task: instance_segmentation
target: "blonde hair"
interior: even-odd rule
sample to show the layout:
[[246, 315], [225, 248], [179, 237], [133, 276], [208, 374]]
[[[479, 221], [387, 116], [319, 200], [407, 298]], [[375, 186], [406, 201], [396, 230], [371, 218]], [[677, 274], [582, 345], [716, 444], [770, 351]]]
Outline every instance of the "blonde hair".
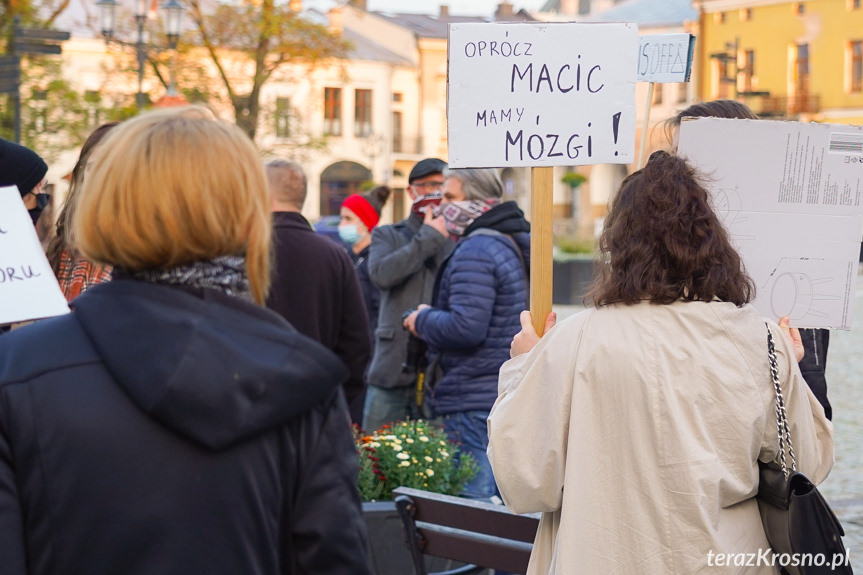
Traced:
[[261, 305], [265, 301], [269, 285], [271, 226], [266, 176], [254, 145], [238, 127], [219, 121], [199, 108], [177, 108], [147, 113], [125, 122], [111, 132], [93, 153], [93, 166], [87, 176], [73, 225], [78, 248], [83, 256], [95, 262], [135, 271], [162, 269], [226, 255], [245, 255], [252, 297]]

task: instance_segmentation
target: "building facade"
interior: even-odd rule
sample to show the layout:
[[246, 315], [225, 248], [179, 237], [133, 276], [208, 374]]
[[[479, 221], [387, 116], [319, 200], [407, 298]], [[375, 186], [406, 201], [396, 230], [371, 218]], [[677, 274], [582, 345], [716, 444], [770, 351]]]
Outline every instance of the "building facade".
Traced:
[[760, 116], [820, 122], [863, 124], [863, 2], [859, 0], [807, 0], [794, 2], [777, 0], [702, 0], [694, 4], [699, 11], [699, 36], [697, 52], [700, 72], [697, 81], [698, 99], [734, 98], [746, 102]]

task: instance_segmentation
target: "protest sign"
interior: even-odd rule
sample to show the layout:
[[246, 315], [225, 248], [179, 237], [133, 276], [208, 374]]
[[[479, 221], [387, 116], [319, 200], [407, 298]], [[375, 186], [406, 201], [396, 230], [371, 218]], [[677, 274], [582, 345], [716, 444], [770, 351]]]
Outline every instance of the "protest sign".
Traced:
[[695, 36], [683, 32], [682, 34], [659, 34], [643, 35], [639, 37], [640, 42], [638, 54], [637, 81], [657, 83], [688, 82], [690, 77], [695, 41]]
[[448, 122], [449, 166], [455, 167], [555, 166], [634, 162], [635, 133], [635, 88], [638, 47], [637, 26], [630, 23], [455, 23], [449, 25]]
[[0, 187], [0, 325], [60, 315], [69, 311], [66, 301], [45, 256], [28, 213], [17, 187]]
[[792, 122], [699, 118], [683, 120], [680, 132], [679, 153], [701, 170], [712, 195], [717, 214], [724, 223], [758, 290], [754, 304], [760, 313], [775, 320], [789, 315], [793, 327], [850, 329], [863, 223], [863, 128], [847, 125], [811, 124]]
[[641, 35], [638, 56], [637, 81], [649, 83], [646, 99], [637, 168], [640, 169], [644, 164], [644, 159], [650, 115], [654, 94], [654, 87], [655, 83], [689, 82], [695, 43], [695, 37], [687, 33], [681, 34]]

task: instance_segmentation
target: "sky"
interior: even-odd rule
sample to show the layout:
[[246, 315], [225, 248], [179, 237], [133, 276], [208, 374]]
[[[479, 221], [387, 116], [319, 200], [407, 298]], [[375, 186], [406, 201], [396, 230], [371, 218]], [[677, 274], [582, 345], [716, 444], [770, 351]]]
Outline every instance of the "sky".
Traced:
[[[414, 13], [437, 14], [442, 3], [449, 6], [450, 14], [457, 15], [488, 16], [492, 15], [501, 0], [367, 0], [367, 8], [371, 11], [384, 11], [402, 13]], [[529, 11], [538, 10], [547, 0], [510, 0], [516, 12], [523, 8]], [[319, 5], [323, 7], [328, 4], [336, 4], [331, 0], [306, 0], [303, 5], [310, 7]]]

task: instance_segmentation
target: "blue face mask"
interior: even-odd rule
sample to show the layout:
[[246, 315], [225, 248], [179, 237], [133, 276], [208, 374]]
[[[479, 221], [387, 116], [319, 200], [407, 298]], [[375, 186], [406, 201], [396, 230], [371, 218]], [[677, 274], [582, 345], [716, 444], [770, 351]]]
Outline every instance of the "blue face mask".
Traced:
[[356, 225], [351, 224], [347, 224], [338, 227], [338, 231], [340, 239], [344, 242], [350, 245], [354, 245], [360, 238], [360, 236]]

